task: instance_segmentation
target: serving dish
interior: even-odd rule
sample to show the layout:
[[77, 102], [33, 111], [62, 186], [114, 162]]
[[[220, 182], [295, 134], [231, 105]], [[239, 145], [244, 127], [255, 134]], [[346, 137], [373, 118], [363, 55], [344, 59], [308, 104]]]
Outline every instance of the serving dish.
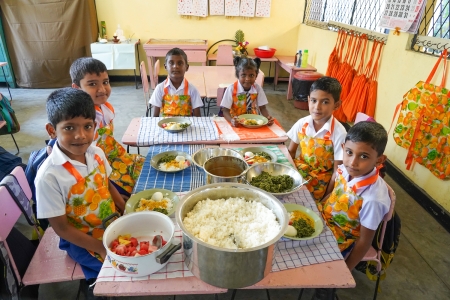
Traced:
[[[261, 115], [251, 114], [243, 114], [237, 117], [239, 124], [243, 126], [244, 127], [252, 129], [259, 128], [260, 128], [267, 125], [268, 123], [268, 119], [265, 117]], [[262, 124], [254, 125], [245, 125], [243, 122], [248, 119], [261, 120], [262, 122]]]
[[213, 157], [222, 156], [231, 156], [243, 159], [243, 156], [237, 151], [232, 149], [216, 147], [206, 147], [197, 151], [192, 155], [192, 159], [195, 165], [203, 170], [203, 166], [205, 162], [209, 159]]
[[188, 161], [190, 165], [191, 163], [192, 165], [192, 159], [190, 155], [188, 153], [180, 151], [166, 151], [153, 156], [151, 159], [150, 164], [153, 168], [157, 170], [162, 172], [173, 173], [180, 172], [188, 168], [189, 166], [187, 168], [176, 170], [161, 170], [158, 163], [160, 159], [167, 155], [182, 156], [184, 156], [186, 161]]
[[[181, 132], [185, 130], [190, 126], [192, 125], [192, 123], [188, 118], [178, 117], [171, 117], [169, 118], [165, 118], [159, 121], [158, 124], [159, 127], [164, 130], [171, 133], [176, 133]], [[167, 129], [163, 127], [163, 124], [166, 124], [171, 122], [182, 123], [182, 124], [187, 123], [189, 124], [189, 126], [185, 128], [177, 129]]]
[[272, 151], [264, 147], [246, 147], [248, 148], [244, 148], [239, 151], [239, 154], [243, 156], [249, 165], [254, 164], [258, 164], [256, 163], [252, 163], [248, 161], [250, 160], [245, 158], [245, 153], [247, 152], [251, 152], [254, 154], [258, 152], [264, 152], [268, 154], [271, 158], [271, 160], [267, 162], [272, 162], [276, 163], [278, 159], [277, 155]]
[[180, 200], [177, 194], [169, 190], [165, 189], [159, 189], [155, 188], [153, 189], [145, 190], [140, 192], [133, 195], [127, 200], [125, 209], [127, 214], [134, 213], [138, 207], [140, 199], [143, 198], [147, 199], [151, 199], [154, 193], [158, 192], [162, 193], [164, 198], [169, 198], [172, 202], [173, 206], [172, 207], [168, 212], [168, 216], [172, 215], [175, 211], [176, 206]]
[[320, 235], [323, 230], [323, 222], [321, 217], [316, 213], [310, 209], [298, 204], [288, 203], [284, 203], [284, 208], [285, 206], [287, 213], [288, 211], [288, 217], [289, 219], [289, 214], [294, 211], [300, 211], [305, 214], [312, 219], [314, 223], [314, 227], [315, 231], [310, 237], [300, 238], [284, 235], [283, 236], [283, 237], [294, 240], [307, 240], [312, 239]]

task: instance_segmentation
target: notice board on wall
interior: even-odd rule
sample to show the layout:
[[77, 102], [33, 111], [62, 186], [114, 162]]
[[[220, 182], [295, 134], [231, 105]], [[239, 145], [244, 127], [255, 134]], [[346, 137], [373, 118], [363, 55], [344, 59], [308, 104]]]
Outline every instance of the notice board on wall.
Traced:
[[209, 15], [214, 16], [239, 17], [239, 16], [247, 18], [256, 17], [270, 17], [271, 0], [197, 0], [178, 0], [177, 9], [177, 13], [182, 16], [189, 16], [204, 17], [208, 16], [208, 7], [209, 9]]

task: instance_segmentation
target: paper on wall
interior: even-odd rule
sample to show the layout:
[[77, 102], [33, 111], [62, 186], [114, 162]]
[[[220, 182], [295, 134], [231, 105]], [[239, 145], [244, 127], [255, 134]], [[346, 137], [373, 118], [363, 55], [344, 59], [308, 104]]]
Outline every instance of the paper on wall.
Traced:
[[210, 16], [211, 15], [224, 15], [225, 13], [225, 0], [210, 0], [209, 3]]
[[225, 16], [239, 16], [240, 5], [240, 1], [238, 0], [225, 0]]
[[386, 0], [385, 7], [381, 19], [380, 18], [379, 26], [383, 28], [394, 29], [398, 27], [400, 31], [415, 33], [417, 29], [419, 22], [417, 21], [423, 13], [424, 8], [426, 4], [426, 0]]
[[254, 17], [255, 13], [255, 4], [256, 0], [241, 0], [240, 7], [240, 16], [247, 17]]
[[257, 17], [270, 17], [271, 1], [272, 0], [256, 0], [256, 4], [255, 15]]
[[205, 17], [208, 15], [208, 0], [193, 0], [193, 14], [194, 16]]
[[178, 14], [181, 15], [193, 15], [193, 0], [178, 0], [177, 11]]

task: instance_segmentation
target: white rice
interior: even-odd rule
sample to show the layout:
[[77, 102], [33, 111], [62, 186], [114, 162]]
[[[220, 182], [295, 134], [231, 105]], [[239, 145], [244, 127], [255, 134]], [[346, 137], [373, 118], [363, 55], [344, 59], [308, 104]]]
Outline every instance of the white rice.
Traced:
[[239, 248], [243, 249], [256, 247], [267, 242], [276, 236], [281, 230], [279, 222], [276, 219], [276, 215], [269, 209], [261, 203], [256, 201], [247, 201], [243, 198], [233, 198], [213, 200], [208, 199], [199, 201], [189, 213], [184, 217], [183, 223], [187, 230], [196, 237], [205, 242], [212, 245], [224, 248], [234, 249]]

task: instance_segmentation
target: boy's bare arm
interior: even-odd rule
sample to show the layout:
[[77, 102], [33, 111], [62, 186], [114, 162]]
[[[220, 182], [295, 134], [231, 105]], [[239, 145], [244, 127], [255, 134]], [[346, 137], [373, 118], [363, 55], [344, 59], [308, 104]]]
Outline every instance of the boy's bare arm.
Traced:
[[266, 105], [264, 105], [259, 107], [261, 114], [267, 118], [268, 120], [268, 124], [266, 125], [270, 125], [269, 126], [273, 124], [274, 122], [274, 120], [272, 116], [271, 117], [267, 109]]
[[153, 117], [159, 117], [160, 113], [160, 107], [153, 106]]
[[114, 202], [120, 213], [122, 213], [124, 212], [126, 203], [118, 191], [115, 187], [111, 182], [112, 181], [108, 181], [109, 185], [109, 190], [112, 198]]
[[201, 117], [201, 111], [199, 106], [197, 109], [196, 107], [193, 111], [193, 116], [197, 117]]
[[288, 150], [292, 159], [294, 159], [296, 154], [297, 149], [299, 144], [296, 143], [291, 140], [289, 145]]
[[71, 243], [76, 245], [82, 248], [93, 251], [99, 254], [102, 258], [106, 258], [106, 250], [103, 245], [102, 241], [98, 240], [87, 234], [77, 229], [68, 223], [66, 214], [58, 217], [49, 218], [48, 221], [55, 231], [57, 235]]
[[371, 246], [376, 230], [372, 230], [367, 228], [363, 226], [361, 226], [360, 234], [360, 238], [357, 241], [354, 247], [349, 256], [346, 260], [347, 267], [351, 270], [355, 268], [355, 267], [361, 260], [367, 252]]

